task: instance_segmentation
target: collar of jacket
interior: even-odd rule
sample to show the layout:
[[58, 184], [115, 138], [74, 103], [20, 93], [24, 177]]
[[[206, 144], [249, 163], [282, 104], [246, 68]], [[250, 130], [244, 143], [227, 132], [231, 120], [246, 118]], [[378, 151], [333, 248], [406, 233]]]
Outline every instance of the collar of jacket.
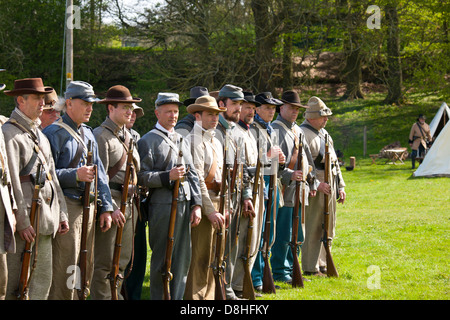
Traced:
[[292, 123], [286, 120], [279, 114], [280, 115], [278, 115], [276, 120], [283, 122], [288, 128], [292, 129], [295, 125], [297, 123], [293, 122]]
[[85, 124], [81, 124], [79, 128], [77, 125], [70, 117], [66, 112], [61, 118], [62, 118], [62, 121], [68, 125], [74, 130], [79, 133], [79, 129]]
[[236, 124], [237, 123], [227, 121], [223, 116], [222, 114], [223, 113], [219, 114], [219, 122], [226, 130], [228, 129], [232, 129]]
[[26, 128], [31, 130], [38, 130], [41, 123], [40, 119], [38, 118], [35, 120], [30, 119], [29, 117], [24, 114], [21, 110], [16, 107], [13, 111], [11, 115], [11, 117], [21, 124]]
[[115, 135], [117, 135], [121, 132], [123, 128], [119, 127], [115, 122], [111, 120], [109, 116], [106, 116], [106, 118], [102, 125], [103, 125], [108, 128], [112, 131], [113, 131]]

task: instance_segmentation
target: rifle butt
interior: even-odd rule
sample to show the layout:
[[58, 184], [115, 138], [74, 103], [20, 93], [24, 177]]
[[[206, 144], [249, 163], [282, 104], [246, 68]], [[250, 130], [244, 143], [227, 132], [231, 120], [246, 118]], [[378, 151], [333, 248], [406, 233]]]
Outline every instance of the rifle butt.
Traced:
[[327, 272], [327, 276], [330, 277], [339, 277], [339, 275], [335, 264], [332, 257], [330, 247], [328, 246], [325, 247], [326, 252], [326, 256]]
[[253, 283], [251, 276], [251, 272], [248, 264], [247, 263], [244, 267], [244, 275], [243, 286], [243, 290], [242, 295], [243, 293], [243, 298], [250, 300], [255, 300], [256, 298], [254, 290]]
[[215, 277], [215, 300], [226, 300], [225, 287], [224, 280], [223, 282], [222, 275], [218, 272], [217, 272], [214, 277]]
[[170, 279], [165, 275], [162, 276], [163, 284], [163, 300], [171, 300], [170, 290], [169, 285]]
[[304, 287], [303, 279], [301, 269], [296, 251], [298, 250], [294, 249], [292, 250], [293, 256], [293, 267], [292, 286], [293, 288], [298, 287]]
[[262, 292], [265, 293], [271, 293], [275, 294], [276, 290], [271, 270], [270, 268], [268, 259], [264, 259], [265, 265], [264, 264], [263, 277], [263, 281]]

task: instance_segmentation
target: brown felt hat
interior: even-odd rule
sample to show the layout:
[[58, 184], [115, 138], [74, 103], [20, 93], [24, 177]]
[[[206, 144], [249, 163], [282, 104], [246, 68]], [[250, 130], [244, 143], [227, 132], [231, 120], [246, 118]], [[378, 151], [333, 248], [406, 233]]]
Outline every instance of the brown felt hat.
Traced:
[[15, 80], [14, 85], [14, 90], [7, 90], [3, 92], [9, 96], [19, 96], [25, 94], [43, 94], [50, 93], [55, 90], [51, 87], [45, 87], [41, 78], [27, 78]]
[[198, 111], [209, 111], [224, 112], [228, 109], [225, 107], [219, 107], [215, 98], [210, 96], [202, 96], [198, 98], [197, 98], [195, 102], [187, 107], [187, 111], [192, 114]]
[[131, 93], [130, 93], [129, 89], [124, 86], [120, 85], [116, 85], [108, 89], [107, 93], [105, 98], [97, 102], [97, 103], [101, 104], [116, 103], [137, 103], [142, 101], [142, 99], [132, 97]]
[[290, 104], [299, 107], [305, 108], [309, 108], [309, 106], [305, 105], [303, 105], [300, 101], [300, 100], [299, 96], [297, 92], [293, 90], [289, 90], [284, 92], [283, 93], [280, 100], [287, 104]]

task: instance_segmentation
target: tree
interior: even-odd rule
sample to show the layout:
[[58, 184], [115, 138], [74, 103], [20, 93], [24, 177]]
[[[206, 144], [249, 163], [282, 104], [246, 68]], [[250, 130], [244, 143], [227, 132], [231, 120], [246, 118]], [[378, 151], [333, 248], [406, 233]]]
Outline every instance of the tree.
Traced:
[[386, 48], [387, 52], [387, 88], [388, 92], [384, 102], [390, 104], [395, 104], [399, 105], [403, 102], [402, 85], [403, 79], [402, 74], [400, 50], [399, 22], [396, 3], [391, 2], [385, 6], [385, 10], [387, 26], [387, 44]]

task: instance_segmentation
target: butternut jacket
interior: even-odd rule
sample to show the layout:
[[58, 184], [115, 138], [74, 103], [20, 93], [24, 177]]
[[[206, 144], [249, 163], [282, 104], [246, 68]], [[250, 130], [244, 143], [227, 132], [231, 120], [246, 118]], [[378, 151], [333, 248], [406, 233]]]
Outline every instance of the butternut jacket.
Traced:
[[[128, 151], [129, 144], [124, 143], [133, 137], [127, 129], [118, 127], [108, 116], [105, 121], [99, 127], [95, 128], [93, 132], [96, 139], [100, 158], [107, 173], [107, 177], [110, 187], [112, 193], [118, 191], [118, 186], [123, 184], [125, 176], [125, 172], [127, 164], [126, 161], [121, 161], [125, 151], [125, 158]], [[137, 181], [137, 174], [140, 168], [140, 158], [137, 149], [133, 146], [134, 171], [130, 180], [131, 184], [136, 185]], [[116, 203], [113, 196], [112, 201], [114, 211], [120, 207], [120, 203]], [[118, 162], [123, 164], [116, 170], [112, 170]], [[113, 176], [109, 177], [109, 173], [115, 173], [112, 171], [117, 171]], [[138, 141], [134, 141], [135, 145]], [[121, 141], [123, 137], [124, 142]]]
[[37, 170], [38, 162], [42, 163], [45, 170], [45, 182], [41, 188], [39, 196], [41, 201], [39, 230], [40, 234], [47, 235], [56, 234], [60, 221], [68, 221], [67, 209], [64, 197], [56, 174], [54, 161], [52, 155], [50, 144], [45, 135], [39, 129], [31, 127], [31, 120], [23, 118], [16, 108], [12, 113], [10, 119], [2, 126], [5, 142], [14, 196], [18, 209], [16, 214], [17, 226], [18, 231], [25, 229], [31, 225], [29, 216], [32, 203], [32, 199], [34, 187], [34, 183], [28, 179], [20, 178], [28, 175], [35, 176]]
[[430, 130], [429, 125], [425, 123], [421, 126], [419, 122], [417, 122], [412, 125], [409, 136], [409, 142], [412, 143], [412, 147], [411, 145], [412, 150], [417, 150], [418, 148], [421, 143], [426, 150], [427, 148], [426, 140], [431, 141], [432, 139], [430, 132]]
[[7, 153], [6, 152], [3, 134], [0, 129], [0, 202], [0, 254], [9, 253], [15, 253], [15, 243], [13, 221], [15, 219], [13, 210], [17, 210], [17, 208], [12, 192], [11, 180], [9, 170]]

